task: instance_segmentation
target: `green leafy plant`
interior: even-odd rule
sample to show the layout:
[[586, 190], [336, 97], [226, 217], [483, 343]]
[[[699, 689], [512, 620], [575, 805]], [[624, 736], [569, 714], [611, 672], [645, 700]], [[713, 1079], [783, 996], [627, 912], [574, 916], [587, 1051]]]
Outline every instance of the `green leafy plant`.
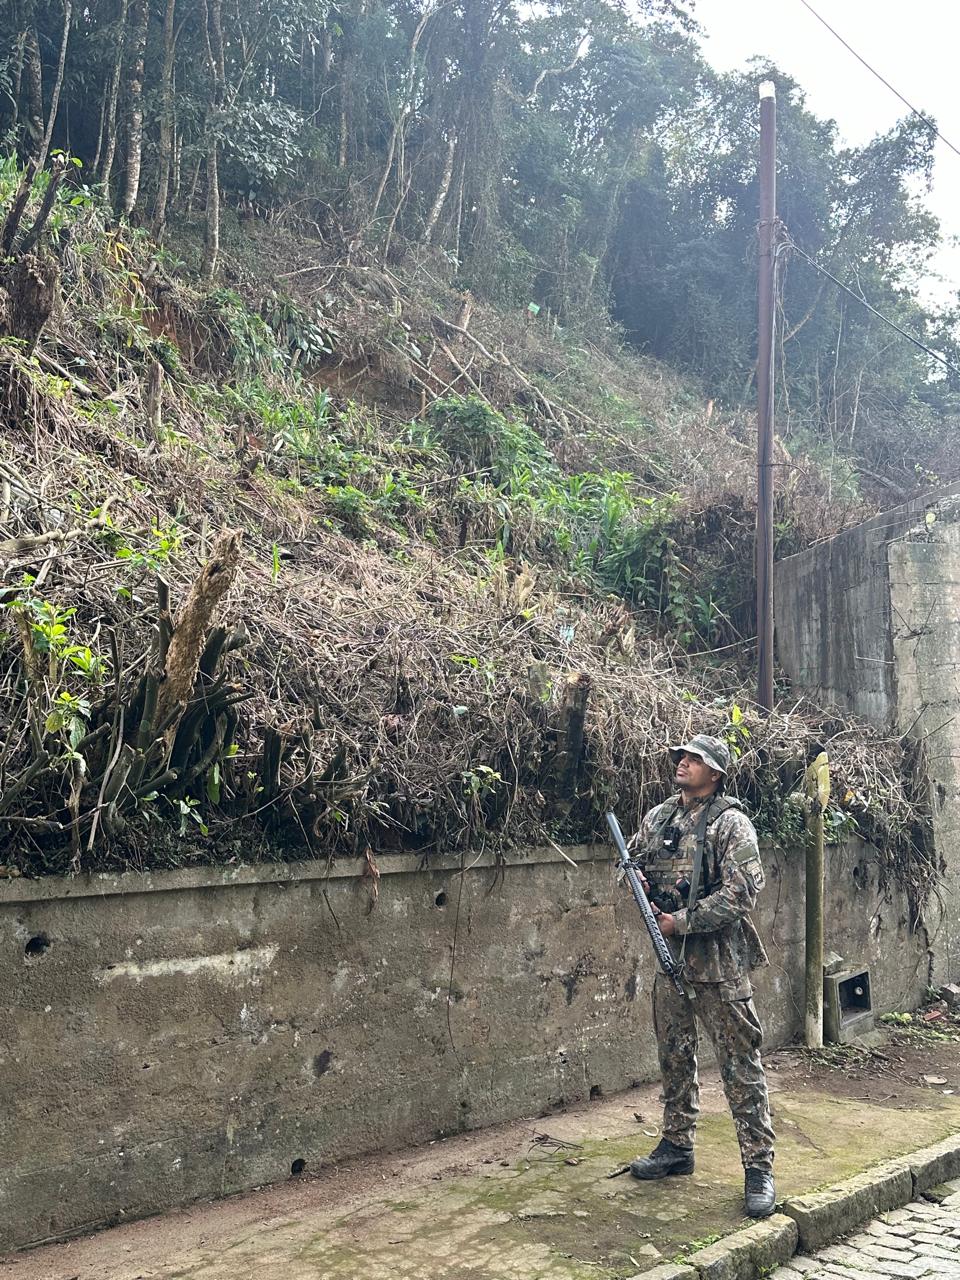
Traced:
[[287, 363], [286, 357], [270, 327], [262, 317], [249, 309], [239, 294], [230, 289], [220, 288], [209, 292], [200, 311], [212, 332], [219, 338], [224, 357], [241, 377], [282, 371]]
[[201, 800], [189, 796], [188, 797], [176, 799], [174, 805], [179, 818], [179, 836], [185, 836], [193, 823], [203, 836], [209, 836], [209, 829], [203, 817], [201, 810]]
[[88, 646], [76, 646], [70, 645], [64, 651], [64, 655], [71, 666], [92, 684], [100, 683], [105, 672], [107, 665], [104, 658], [98, 654], [94, 654]]
[[550, 464], [550, 456], [541, 438], [522, 419], [497, 412], [484, 400], [477, 396], [443, 398], [434, 402], [428, 412], [426, 433], [419, 427], [411, 428], [411, 437], [429, 446], [439, 443], [451, 457], [480, 472], [488, 472], [496, 483], [506, 483], [517, 468], [526, 465], [539, 469]]
[[332, 354], [337, 333], [321, 316], [317, 311], [310, 312], [288, 295], [277, 292], [272, 292], [264, 298], [261, 309], [264, 319], [286, 348], [291, 358], [291, 367], [301, 364], [306, 367], [313, 367], [321, 363], [324, 358]]
[[91, 712], [91, 706], [88, 700], [71, 694], [64, 690], [56, 695], [53, 708], [46, 717], [44, 728], [48, 734], [61, 735], [71, 751], [75, 752], [86, 732]]
[[326, 492], [334, 515], [355, 534], [364, 535], [369, 531], [368, 519], [371, 507], [371, 500], [364, 492], [352, 485], [326, 485]]
[[742, 708], [735, 702], [730, 709], [729, 720], [723, 735], [730, 749], [734, 759], [739, 759], [751, 737], [751, 733], [745, 722]]
[[503, 783], [502, 775], [497, 771], [486, 765], [478, 765], [473, 768], [462, 772], [461, 777], [464, 795], [470, 799], [479, 800], [493, 791]]
[[[179, 552], [183, 535], [174, 523], [167, 527], [153, 526], [148, 535], [142, 537], [139, 547], [123, 541], [116, 547], [114, 553], [117, 560], [126, 562], [133, 573], [138, 576], [145, 573], [154, 574], [162, 570]], [[115, 543], [121, 535], [114, 535]]]

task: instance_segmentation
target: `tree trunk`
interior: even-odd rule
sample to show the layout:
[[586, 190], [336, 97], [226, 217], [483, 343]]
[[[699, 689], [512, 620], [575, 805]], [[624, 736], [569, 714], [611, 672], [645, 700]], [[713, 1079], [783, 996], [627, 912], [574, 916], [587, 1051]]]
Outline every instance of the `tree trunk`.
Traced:
[[29, 199], [33, 182], [37, 172], [35, 161], [31, 160], [25, 167], [18, 187], [13, 197], [0, 231], [0, 258], [10, 257]]
[[159, 151], [159, 176], [154, 215], [154, 234], [159, 235], [164, 227], [173, 160], [173, 73], [175, 48], [174, 27], [176, 0], [166, 0], [163, 24], [163, 58], [161, 76], [161, 97]]
[[606, 209], [600, 233], [594, 245], [593, 260], [588, 273], [585, 293], [589, 294], [593, 293], [597, 273], [608, 251], [614, 228], [618, 220], [621, 198], [628, 172], [635, 160], [642, 144], [641, 130], [637, 130], [628, 146], [622, 166], [606, 202]]
[[36, 169], [35, 161], [29, 162], [0, 235], [0, 252], [6, 257], [13, 253], [14, 261], [0, 276], [6, 298], [5, 315], [0, 307], [0, 332], [8, 333], [27, 344], [27, 354], [32, 354], [42, 329], [53, 310], [58, 296], [59, 264], [54, 256], [40, 247], [40, 240], [54, 205], [58, 189], [64, 177], [65, 163], [62, 155], [55, 160], [40, 208], [31, 227], [22, 239], [18, 239], [18, 232]]
[[452, 251], [454, 259], [459, 263], [461, 251], [461, 242], [462, 230], [466, 160], [465, 156], [461, 158], [460, 169], [457, 185], [456, 208], [453, 225], [453, 232]]
[[94, 174], [98, 173], [105, 140], [105, 128], [107, 107], [108, 87], [105, 82], [101, 97], [97, 141], [95, 154], [91, 166], [91, 170]]
[[193, 214], [199, 184], [200, 172], [203, 164], [204, 156], [202, 151], [197, 157], [193, 172], [186, 204], [186, 210], [188, 214]]
[[401, 188], [390, 222], [384, 244], [383, 253], [383, 259], [386, 263], [389, 260], [391, 245], [396, 226], [401, 210], [407, 199], [412, 185], [413, 171], [411, 170], [403, 177], [403, 162], [401, 157], [401, 164], [398, 178]]
[[20, 99], [26, 47], [26, 38], [27, 32], [21, 4], [17, 2], [14, 6], [14, 22], [17, 33], [14, 47], [12, 88], [11, 86], [12, 110], [11, 132], [15, 134], [19, 121]]
[[448, 142], [446, 157], [439, 187], [425, 227], [423, 241], [425, 245], [430, 245], [438, 221], [448, 195], [452, 179], [457, 141], [456, 133], [451, 132]]
[[222, 27], [222, 0], [206, 0], [205, 7], [206, 42], [211, 83], [206, 122], [206, 164], [207, 182], [206, 205], [206, 229], [203, 277], [209, 284], [215, 274], [219, 252], [220, 197], [217, 129], [225, 91], [225, 60]]
[[27, 126], [30, 137], [30, 155], [36, 157], [41, 146], [44, 132], [43, 117], [43, 104], [42, 71], [37, 30], [34, 25], [27, 29], [25, 40], [25, 47], [28, 89], [28, 113]]
[[399, 106], [397, 116], [393, 126], [385, 164], [377, 190], [369, 214], [371, 224], [376, 217], [392, 169], [398, 141], [402, 137], [407, 119], [413, 108], [417, 82], [416, 67], [416, 52], [424, 31], [434, 11], [429, 7], [421, 17], [412, 37], [409, 52], [409, 62], [403, 100]]
[[64, 0], [64, 9], [63, 30], [56, 76], [53, 88], [47, 124], [38, 156], [38, 169], [42, 170], [49, 152], [57, 116], [64, 75], [66, 55], [72, 17], [72, 0]]
[[206, 160], [206, 178], [207, 182], [205, 246], [203, 270], [203, 280], [209, 284], [215, 275], [219, 253], [219, 233], [220, 203], [218, 161], [218, 144], [212, 133], [208, 140]]
[[133, 12], [130, 75], [127, 88], [126, 121], [126, 160], [125, 181], [122, 209], [123, 213], [129, 217], [137, 203], [141, 176], [143, 133], [143, 103], [144, 57], [146, 41], [148, 16], [148, 0], [136, 0]]
[[105, 137], [102, 164], [99, 174], [106, 198], [110, 200], [110, 182], [117, 144], [117, 115], [120, 83], [126, 37], [128, 10], [128, 0], [119, 0], [120, 4], [114, 63], [110, 83], [106, 112]]
[[228, 529], [219, 535], [212, 549], [210, 557], [201, 570], [178, 614], [165, 659], [164, 679], [160, 686], [154, 724], [166, 723], [165, 740], [168, 752], [175, 740], [179, 717], [192, 696], [210, 626], [220, 602], [232, 585], [237, 573], [240, 557], [241, 533]]
[[407, 108], [403, 106], [393, 128], [384, 167], [368, 216], [370, 223], [375, 220], [392, 169], [397, 145], [398, 138], [405, 122], [408, 113]]
[[342, 170], [346, 168], [356, 145], [355, 131], [356, 127], [355, 115], [354, 79], [357, 60], [356, 42], [358, 38], [357, 26], [363, 15], [365, 6], [364, 0], [352, 0], [351, 4], [341, 4], [339, 11], [341, 34], [341, 60], [339, 74], [339, 122], [338, 167]]
[[174, 108], [174, 134], [172, 164], [172, 189], [171, 194], [175, 203], [179, 198], [182, 185], [182, 159], [183, 143], [182, 134], [178, 132], [177, 125], [176, 111]]
[[342, 170], [346, 168], [349, 151], [350, 107], [350, 99], [349, 68], [345, 65], [341, 75], [340, 90], [340, 121], [338, 155], [338, 168]]

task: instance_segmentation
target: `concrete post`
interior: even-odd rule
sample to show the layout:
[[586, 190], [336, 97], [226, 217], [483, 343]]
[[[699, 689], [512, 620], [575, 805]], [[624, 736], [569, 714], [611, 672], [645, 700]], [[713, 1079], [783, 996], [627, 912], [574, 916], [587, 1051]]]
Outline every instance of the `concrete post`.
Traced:
[[806, 770], [805, 777], [807, 839], [806, 844], [805, 909], [805, 1045], [814, 1050], [823, 1046], [823, 940], [824, 828], [823, 813], [830, 796], [829, 766], [827, 754], [822, 751]]

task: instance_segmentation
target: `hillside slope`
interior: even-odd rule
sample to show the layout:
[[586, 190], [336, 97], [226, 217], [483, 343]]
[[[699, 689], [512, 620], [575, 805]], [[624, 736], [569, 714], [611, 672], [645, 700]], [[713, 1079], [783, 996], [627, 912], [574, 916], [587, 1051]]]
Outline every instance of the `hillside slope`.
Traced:
[[[591, 839], [611, 802], [629, 828], [665, 781], [663, 745], [697, 728], [725, 734], [739, 757], [739, 788], [771, 835], [795, 839], [802, 819], [789, 798], [811, 747], [828, 738], [846, 807], [831, 813], [831, 826], [880, 833], [890, 871], [909, 865], [917, 886], [933, 879], [922, 836], [922, 809], [899, 745], [786, 697], [783, 711], [763, 720], [750, 710], [753, 448], [749, 418], [726, 413], [665, 369], [621, 350], [607, 326], [562, 332], [547, 315], [500, 313], [445, 284], [442, 257], [419, 253], [390, 268], [256, 222], [235, 225], [224, 243], [225, 282], [205, 290], [191, 272], [191, 239], [159, 248], [143, 233], [116, 227], [95, 203], [61, 200], [34, 266], [58, 259], [57, 304], [34, 345], [14, 332], [0, 340], [0, 560], [4, 569], [0, 642], [0, 814], [6, 867], [25, 873], [267, 857], [365, 855], [406, 848], [446, 857], [477, 846]], [[838, 528], [861, 511], [809, 462], [785, 454], [777, 520], [788, 549]]]

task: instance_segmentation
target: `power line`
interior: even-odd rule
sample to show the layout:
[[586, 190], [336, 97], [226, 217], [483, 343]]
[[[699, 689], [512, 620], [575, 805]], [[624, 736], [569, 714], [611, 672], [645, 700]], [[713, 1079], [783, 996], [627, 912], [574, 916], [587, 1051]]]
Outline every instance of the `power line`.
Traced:
[[905, 98], [894, 86], [863, 57], [817, 12], [807, 0], [800, 0], [801, 4], [872, 74], [886, 87], [915, 115], [927, 125], [942, 142], [960, 157], [960, 149], [942, 134], [933, 121]]
[[927, 346], [917, 338], [881, 312], [860, 295], [851, 289], [797, 245], [790, 237], [786, 236], [785, 243], [816, 270], [829, 279], [842, 290], [884, 323], [929, 356], [943, 365], [953, 373], [960, 375], [960, 368]]

